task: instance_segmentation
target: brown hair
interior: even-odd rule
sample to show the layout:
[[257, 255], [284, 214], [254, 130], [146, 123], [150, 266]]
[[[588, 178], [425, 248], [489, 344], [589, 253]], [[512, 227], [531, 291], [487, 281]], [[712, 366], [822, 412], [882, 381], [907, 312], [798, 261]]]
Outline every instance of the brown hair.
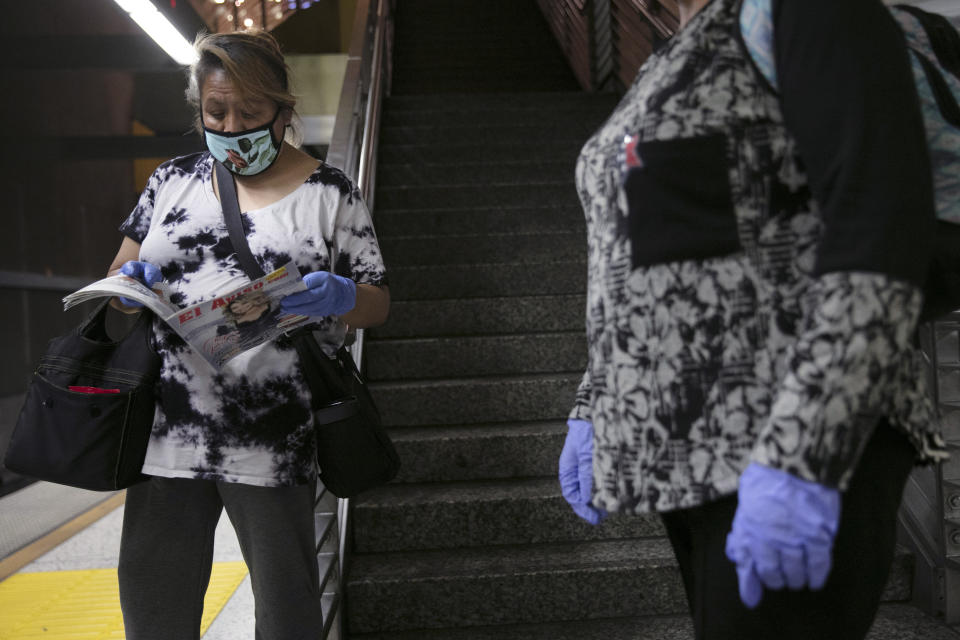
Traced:
[[[242, 96], [269, 99], [282, 109], [288, 109], [296, 116], [295, 110], [296, 98], [289, 90], [289, 70], [278, 42], [269, 32], [257, 29], [216, 34], [200, 33], [193, 43], [199, 59], [190, 66], [188, 87], [185, 92], [186, 99], [194, 110], [196, 130], [202, 135], [201, 89], [209, 75], [216, 70], [222, 70]], [[299, 127], [294, 126], [294, 144], [298, 144], [300, 136]]]

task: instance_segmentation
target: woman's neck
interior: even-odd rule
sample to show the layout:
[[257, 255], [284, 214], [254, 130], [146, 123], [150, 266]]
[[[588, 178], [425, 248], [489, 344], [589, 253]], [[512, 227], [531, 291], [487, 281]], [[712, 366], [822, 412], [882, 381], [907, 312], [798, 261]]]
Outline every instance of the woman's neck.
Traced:
[[679, 27], [682, 28], [711, 0], [677, 0], [680, 22]]

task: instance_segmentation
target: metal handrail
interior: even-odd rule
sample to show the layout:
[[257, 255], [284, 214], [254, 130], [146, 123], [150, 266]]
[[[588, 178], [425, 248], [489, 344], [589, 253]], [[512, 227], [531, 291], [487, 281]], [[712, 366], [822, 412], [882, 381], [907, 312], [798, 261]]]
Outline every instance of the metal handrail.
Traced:
[[[389, 84], [390, 51], [388, 37], [392, 16], [391, 0], [361, 0], [357, 4], [346, 68], [332, 136], [326, 159], [327, 164], [341, 169], [357, 186], [369, 210], [374, 212], [375, 172], [382, 100]], [[338, 534], [339, 592], [333, 600], [329, 614], [330, 620], [338, 620], [335, 625], [325, 620], [323, 638], [343, 638], [343, 623], [342, 606], [348, 566], [348, 549], [347, 544], [350, 521], [350, 504], [348, 499], [338, 499], [336, 511]], [[351, 354], [361, 372], [364, 340], [363, 329], [357, 329], [355, 340], [350, 348]]]

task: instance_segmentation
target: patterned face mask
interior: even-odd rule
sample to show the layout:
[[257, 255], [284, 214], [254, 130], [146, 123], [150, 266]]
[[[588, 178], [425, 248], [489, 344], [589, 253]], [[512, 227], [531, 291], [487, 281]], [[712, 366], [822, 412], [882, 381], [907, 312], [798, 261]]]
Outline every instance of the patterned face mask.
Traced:
[[279, 115], [279, 109], [273, 119], [267, 124], [260, 127], [236, 133], [222, 133], [203, 127], [206, 146], [214, 158], [225, 165], [231, 172], [238, 175], [247, 176], [259, 174], [271, 166], [278, 156], [283, 140], [274, 140], [273, 125]]

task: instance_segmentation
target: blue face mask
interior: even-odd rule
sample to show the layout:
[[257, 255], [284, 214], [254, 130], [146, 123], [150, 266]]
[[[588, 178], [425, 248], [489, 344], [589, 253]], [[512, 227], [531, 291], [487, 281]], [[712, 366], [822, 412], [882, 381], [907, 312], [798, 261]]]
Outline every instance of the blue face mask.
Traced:
[[278, 156], [283, 140], [274, 140], [273, 126], [279, 114], [279, 109], [273, 119], [267, 124], [260, 127], [237, 133], [222, 133], [203, 127], [206, 145], [212, 156], [234, 174], [245, 176], [255, 175], [261, 173], [270, 167]]

